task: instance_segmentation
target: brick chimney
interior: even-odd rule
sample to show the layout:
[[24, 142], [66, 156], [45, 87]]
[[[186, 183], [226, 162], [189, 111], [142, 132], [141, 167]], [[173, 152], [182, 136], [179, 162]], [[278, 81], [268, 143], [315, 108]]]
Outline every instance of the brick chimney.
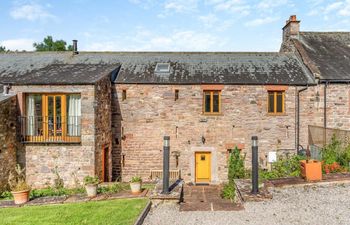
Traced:
[[297, 19], [296, 15], [291, 15], [289, 19], [289, 20], [286, 21], [286, 24], [283, 28], [283, 41], [285, 41], [290, 38], [297, 37], [299, 33], [300, 29], [300, 20], [297, 20]]

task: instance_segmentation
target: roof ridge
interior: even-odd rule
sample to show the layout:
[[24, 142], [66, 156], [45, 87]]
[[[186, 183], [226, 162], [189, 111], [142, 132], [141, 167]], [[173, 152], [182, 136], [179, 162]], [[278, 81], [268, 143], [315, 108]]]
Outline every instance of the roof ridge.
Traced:
[[302, 34], [303, 33], [308, 33], [323, 34], [349, 34], [350, 32], [350, 31], [303, 31], [299, 32]]
[[[104, 54], [102, 53], [109, 54], [245, 54], [249, 55], [250, 54], [283, 54], [285, 53], [275, 52], [260, 52], [258, 51], [254, 52], [236, 51], [238, 52], [232, 51], [79, 51], [79, 54]], [[31, 51], [19, 52], [12, 51], [8, 52], [0, 53], [4, 55], [9, 54], [71, 54], [71, 52], [69, 51], [62, 52], [56, 51], [49, 51], [41, 52]]]

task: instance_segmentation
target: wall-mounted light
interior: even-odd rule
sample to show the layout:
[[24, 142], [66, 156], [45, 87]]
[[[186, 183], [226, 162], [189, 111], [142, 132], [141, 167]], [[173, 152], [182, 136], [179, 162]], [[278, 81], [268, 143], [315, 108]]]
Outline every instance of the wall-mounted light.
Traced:
[[173, 151], [172, 154], [175, 158], [176, 162], [176, 168], [178, 168], [179, 162], [180, 152], [178, 151]]
[[202, 144], [205, 144], [206, 140], [204, 136], [201, 137]]

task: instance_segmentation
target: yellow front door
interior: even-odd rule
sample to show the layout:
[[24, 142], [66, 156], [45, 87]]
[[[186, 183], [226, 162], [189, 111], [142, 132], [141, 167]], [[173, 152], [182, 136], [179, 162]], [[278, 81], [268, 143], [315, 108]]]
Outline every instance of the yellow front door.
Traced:
[[199, 152], [195, 153], [195, 164], [196, 168], [195, 169], [196, 173], [195, 177], [196, 183], [209, 183], [211, 178], [211, 153], [209, 152]]

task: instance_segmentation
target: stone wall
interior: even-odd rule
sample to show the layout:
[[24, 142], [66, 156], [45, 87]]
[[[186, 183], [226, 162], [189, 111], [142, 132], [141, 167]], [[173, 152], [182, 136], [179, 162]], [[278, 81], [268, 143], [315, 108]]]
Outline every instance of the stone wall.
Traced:
[[[295, 87], [288, 87], [285, 98], [286, 114], [278, 116], [267, 115], [267, 91], [265, 86], [256, 86], [252, 85], [240, 86], [226, 85], [222, 91], [222, 114], [217, 116], [210, 116], [202, 114], [203, 91], [201, 85], [134, 85], [119, 84], [114, 86], [113, 105], [113, 137], [120, 137], [120, 145], [113, 148], [114, 154], [114, 163], [124, 159], [120, 169], [118, 164], [113, 174], [117, 176], [121, 170], [122, 179], [127, 182], [133, 175], [140, 175], [146, 180], [150, 177], [150, 170], [157, 170], [162, 169], [162, 157], [163, 135], [171, 135], [171, 152], [180, 151], [179, 166], [186, 181], [193, 181], [194, 177], [193, 166], [194, 160], [193, 156], [195, 151], [203, 151], [209, 149], [217, 160], [216, 165], [217, 182], [227, 180], [227, 165], [228, 149], [239, 146], [246, 155], [246, 165], [250, 167], [251, 155], [251, 136], [255, 135], [259, 136], [259, 144], [260, 162], [262, 166], [266, 166], [266, 156], [268, 151], [295, 149]], [[175, 88], [179, 90], [179, 99], [175, 102], [174, 97]], [[171, 155], [171, 169], [175, 169], [175, 157]], [[122, 90], [126, 90], [127, 96], [126, 100], [122, 100]], [[202, 141], [202, 137], [206, 138], [204, 144]]]
[[[308, 125], [324, 126], [324, 84], [319, 84], [321, 85], [309, 87], [306, 91], [301, 93], [300, 97], [301, 125], [301, 142], [304, 147], [308, 145]], [[326, 108], [327, 114], [327, 127], [346, 130], [350, 130], [350, 85], [346, 84], [328, 84], [326, 94], [327, 92], [327, 104]]]
[[9, 172], [14, 170], [17, 162], [16, 157], [16, 151], [20, 146], [17, 140], [17, 131], [16, 129], [18, 112], [17, 109], [17, 104], [16, 96], [12, 96], [0, 102], [0, 122], [1, 120], [0, 127], [0, 193], [7, 188]]
[[53, 184], [56, 175], [51, 171], [57, 167], [58, 172], [64, 181], [64, 185], [68, 187], [74, 186], [76, 181], [81, 182], [86, 175], [95, 175], [95, 149], [96, 145], [95, 140], [95, 85], [71, 85], [67, 86], [59, 85], [56, 86], [44, 85], [39, 86], [35, 85], [29, 86], [13, 86], [11, 92], [16, 93], [23, 113], [24, 93], [81, 93], [81, 126], [81, 144], [26, 144], [23, 152], [20, 158], [24, 159], [26, 170], [27, 182], [35, 188], [45, 187]]
[[112, 117], [112, 176], [113, 180], [121, 180], [121, 173], [122, 161], [121, 144], [122, 140], [121, 135], [121, 125], [122, 117], [121, 113], [119, 100], [121, 97], [119, 99], [119, 95], [121, 96], [121, 90], [118, 94], [116, 87], [116, 85], [112, 85], [112, 97], [111, 101]]
[[112, 180], [112, 158], [111, 154], [112, 150], [112, 129], [111, 120], [112, 122], [111, 113], [111, 86], [110, 77], [106, 75], [106, 77], [97, 82], [95, 86], [95, 122], [95, 139], [96, 145], [95, 149], [96, 173], [100, 178], [103, 181], [103, 157], [102, 151], [106, 148], [108, 148], [107, 156], [108, 154], [108, 162], [104, 162], [109, 166], [108, 171], [105, 171], [108, 175], [109, 182]]

